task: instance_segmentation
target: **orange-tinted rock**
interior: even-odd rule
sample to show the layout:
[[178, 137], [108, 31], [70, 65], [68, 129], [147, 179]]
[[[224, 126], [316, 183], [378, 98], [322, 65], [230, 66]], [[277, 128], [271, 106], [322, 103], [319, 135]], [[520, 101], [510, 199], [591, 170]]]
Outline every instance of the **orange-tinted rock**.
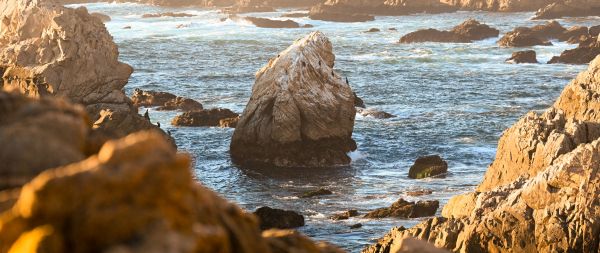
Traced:
[[211, 109], [200, 110], [185, 112], [175, 117], [172, 121], [172, 125], [177, 126], [186, 126], [203, 127], [220, 126], [221, 120], [233, 118], [238, 117], [238, 114], [233, 112], [228, 109], [216, 108]]
[[260, 228], [263, 230], [274, 228], [285, 229], [294, 228], [304, 226], [305, 222], [303, 216], [293, 211], [288, 210], [276, 209], [268, 207], [259, 207], [254, 213], [258, 218], [260, 224]]
[[386, 218], [390, 217], [401, 218], [416, 218], [429, 216], [433, 216], [436, 212], [439, 207], [439, 201], [428, 201], [408, 202], [403, 199], [399, 199], [389, 207], [385, 208], [380, 208], [370, 212], [365, 215], [364, 218]]
[[497, 29], [489, 27], [488, 25], [482, 24], [473, 19], [469, 19], [456, 26], [451, 31], [442, 31], [434, 29], [425, 29], [410, 33], [404, 36], [400, 39], [400, 43], [434, 42], [468, 43], [476, 40], [480, 40], [492, 37], [497, 37], [499, 33]]

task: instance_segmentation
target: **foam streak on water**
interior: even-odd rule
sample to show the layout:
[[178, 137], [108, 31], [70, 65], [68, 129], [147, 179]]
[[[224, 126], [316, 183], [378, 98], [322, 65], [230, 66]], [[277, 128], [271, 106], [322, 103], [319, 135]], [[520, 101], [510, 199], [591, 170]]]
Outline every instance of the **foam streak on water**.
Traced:
[[[307, 219], [307, 225], [299, 230], [317, 239], [331, 241], [355, 253], [395, 225], [412, 226], [420, 220], [366, 220], [358, 218], [334, 222], [327, 219], [333, 213], [355, 208], [362, 212], [389, 205], [400, 197], [406, 197], [410, 200], [429, 199], [441, 200], [443, 204], [453, 195], [472, 190], [480, 181], [487, 166], [493, 159], [498, 139], [502, 131], [528, 111], [544, 109], [551, 104], [563, 88], [584, 66], [534, 64], [514, 65], [503, 63], [515, 49], [497, 48], [494, 38], [470, 44], [441, 44], [431, 43], [402, 45], [396, 43], [403, 34], [422, 28], [448, 29], [471, 17], [500, 29], [502, 34], [518, 26], [540, 24], [529, 20], [533, 13], [513, 13], [461, 12], [449, 14], [390, 17], [377, 17], [375, 21], [366, 23], [336, 23], [294, 18], [297, 22], [316, 26], [309, 29], [262, 29], [243, 22], [220, 21], [225, 15], [210, 9], [171, 9], [135, 4], [115, 4], [102, 3], [86, 5], [90, 11], [108, 13], [113, 19], [106, 25], [119, 46], [121, 60], [133, 66], [135, 71], [126, 88], [128, 93], [137, 88], [166, 91], [199, 100], [207, 107], [225, 107], [241, 113], [250, 95], [255, 72], [295, 40], [316, 29], [324, 32], [332, 41], [336, 56], [336, 70], [349, 78], [351, 85], [368, 106], [376, 107], [399, 116], [388, 121], [357, 117], [354, 134], [359, 150], [351, 154], [354, 160], [351, 166], [331, 169], [275, 170], [268, 168], [253, 171], [238, 168], [231, 164], [228, 151], [232, 129], [206, 128], [173, 128], [169, 123], [176, 112], [151, 111], [150, 116], [173, 133], [181, 150], [191, 153], [196, 160], [194, 170], [200, 182], [247, 209], [252, 210], [262, 205], [300, 211]], [[410, 180], [406, 176], [409, 166], [419, 155], [439, 153], [448, 161], [451, 174], [445, 179]], [[575, 47], [562, 42], [550, 47], [534, 47], [542, 63], [566, 49]], [[199, 15], [191, 18], [168, 18], [141, 19], [142, 14], [167, 11], [184, 12]], [[329, 187], [334, 195], [311, 199], [295, 198], [299, 193], [319, 187]], [[597, 25], [599, 18], [561, 19], [562, 25]], [[407, 197], [404, 192], [419, 189], [433, 189], [433, 195], [419, 197]], [[285, 10], [275, 13], [252, 14], [256, 16], [278, 18]], [[347, 226], [358, 222], [363, 223], [363, 228], [352, 230]], [[371, 27], [381, 28], [381, 33], [363, 33]], [[175, 29], [181, 23], [188, 27]], [[394, 26], [399, 31], [387, 31]], [[121, 28], [131, 26], [130, 30]]]

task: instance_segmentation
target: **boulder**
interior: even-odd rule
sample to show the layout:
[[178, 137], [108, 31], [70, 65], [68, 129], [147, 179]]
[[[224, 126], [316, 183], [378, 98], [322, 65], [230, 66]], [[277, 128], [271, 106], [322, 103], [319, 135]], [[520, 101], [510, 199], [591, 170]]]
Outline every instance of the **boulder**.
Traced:
[[220, 197], [210, 190], [198, 184], [192, 175], [189, 155], [179, 154], [161, 134], [154, 132], [139, 132], [118, 140], [107, 142], [98, 153], [83, 161], [43, 172], [22, 188], [12, 209], [0, 215], [0, 251], [5, 252], [95, 252], [220, 252], [232, 253], [237, 252], [292, 252], [285, 249], [295, 249], [299, 252], [343, 252], [327, 244], [317, 244], [296, 232], [274, 231], [261, 234], [256, 218]]
[[387, 218], [391, 217], [398, 218], [415, 218], [431, 216], [435, 215], [436, 212], [439, 207], [439, 201], [428, 201], [408, 202], [401, 198], [394, 203], [390, 207], [384, 208], [380, 208], [370, 212], [365, 215], [364, 218]]
[[233, 118], [240, 116], [228, 109], [216, 108], [212, 109], [208, 109], [192, 111], [185, 112], [177, 116], [172, 120], [171, 124], [174, 126], [181, 126], [204, 127], [215, 127], [221, 125], [221, 120]]
[[[7, 0], [0, 3], [1, 16], [12, 22], [0, 23], [0, 46], [0, 72], [3, 76], [1, 85], [3, 90], [15, 90], [32, 97], [57, 96], [66, 98], [70, 101], [84, 106], [92, 121], [99, 121], [102, 111], [111, 111], [127, 116], [119, 117], [132, 122], [142, 122], [143, 118], [137, 114], [137, 110], [122, 90], [133, 70], [130, 66], [118, 61], [119, 52], [116, 45], [100, 19], [90, 15], [85, 7], [75, 9], [67, 8], [50, 0], [29, 1], [25, 0]], [[121, 122], [116, 123], [102, 121], [106, 126], [99, 128], [107, 134], [123, 136], [129, 133], [146, 129], [158, 129], [151, 124], [128, 124]], [[127, 125], [127, 128], [117, 129], [108, 126]]]
[[363, 225], [360, 223], [356, 223], [358, 224], [355, 224], [348, 226], [350, 229], [357, 229], [362, 227]]
[[600, 190], [600, 180], [597, 176], [600, 170], [600, 104], [597, 100], [600, 83], [600, 56], [590, 63], [587, 71], [582, 72], [564, 90], [554, 105], [540, 116], [532, 111], [504, 133], [499, 143], [496, 158], [486, 173], [484, 179], [475, 192], [460, 195], [451, 199], [442, 212], [443, 216], [429, 219], [409, 229], [395, 228], [373, 245], [362, 252], [388, 252], [402, 238], [409, 236], [428, 241], [438, 247], [442, 247], [457, 252], [589, 252], [598, 252], [600, 224], [600, 206], [596, 204]]
[[306, 192], [300, 195], [301, 198], [311, 198], [317, 196], [330, 195], [334, 193], [330, 190], [323, 188], [319, 188], [321, 189]]
[[386, 119], [395, 117], [395, 115], [373, 108], [366, 108], [368, 109], [361, 108], [357, 108], [357, 111], [361, 116], [366, 117], [370, 117], [378, 119]]
[[471, 11], [478, 10], [484, 11], [507, 12], [532, 12], [537, 10], [545, 6], [551, 2], [556, 0], [529, 0], [525, 1], [503, 0], [440, 0], [440, 2], [453, 6], [462, 10], [467, 10]]
[[331, 218], [333, 220], [346, 220], [352, 217], [355, 217], [359, 215], [359, 213], [356, 209], [352, 209], [341, 213], [334, 214]]
[[497, 37], [499, 34], [499, 30], [492, 28], [473, 19], [469, 19], [456, 26], [451, 31], [441, 31], [434, 29], [425, 29], [410, 33], [404, 36], [400, 39], [400, 43], [436, 42], [468, 43], [476, 40], [480, 40], [492, 37]]
[[293, 45], [281, 53], [256, 73], [256, 81], [253, 87], [251, 97], [235, 129], [230, 146], [230, 153], [235, 163], [247, 166], [262, 164], [287, 167], [319, 167], [349, 164], [350, 159], [346, 153], [356, 149], [356, 144], [351, 137], [355, 118], [354, 95], [350, 87], [333, 69], [335, 57], [330, 41], [321, 32], [313, 32], [304, 38], [296, 41]]
[[304, 217], [301, 215], [293, 211], [279, 209], [275, 209], [268, 207], [260, 207], [253, 213], [258, 217], [260, 224], [260, 228], [263, 230], [274, 228], [285, 229], [294, 228], [304, 226]]
[[143, 90], [136, 88], [131, 98], [134, 105], [138, 107], [142, 106], [147, 107], [154, 107], [158, 106], [157, 110], [181, 110], [185, 111], [202, 110], [203, 108], [202, 104], [192, 99], [187, 98], [179, 97], [173, 94], [167, 92], [153, 91]]
[[506, 62], [517, 63], [517, 64], [522, 63], [538, 63], [536, 56], [536, 52], [533, 50], [526, 50], [524, 51], [520, 51], [512, 53], [512, 56], [506, 60]]
[[447, 162], [443, 160], [440, 156], [436, 155], [427, 156], [419, 157], [415, 162], [409, 169], [408, 177], [414, 179], [420, 179], [429, 177], [433, 177], [447, 173], [448, 169]]
[[558, 1], [550, 4], [538, 10], [533, 18], [534, 19], [554, 19], [566, 17], [573, 17], [596, 16], [600, 16], [600, 2], [592, 3], [592, 1], [582, 0], [569, 0], [567, 1]]
[[300, 26], [297, 22], [287, 19], [289, 20], [273, 20], [265, 18], [249, 17], [245, 17], [244, 19], [250, 22], [256, 26], [258, 27], [265, 28], [299, 28]]
[[196, 15], [185, 13], [166, 12], [162, 13], [158, 13], [144, 14], [143, 13], [142, 18], [151, 18], [168, 17], [192, 17], [196, 16]]

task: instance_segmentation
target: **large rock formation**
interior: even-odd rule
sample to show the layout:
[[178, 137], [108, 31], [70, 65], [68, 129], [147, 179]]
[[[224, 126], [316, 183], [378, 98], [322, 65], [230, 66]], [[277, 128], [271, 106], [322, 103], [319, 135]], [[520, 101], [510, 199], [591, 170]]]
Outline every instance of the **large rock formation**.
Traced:
[[256, 81], [253, 87], [251, 97], [237, 125], [232, 139], [230, 152], [234, 162], [244, 165], [267, 164], [278, 166], [327, 166], [348, 164], [350, 160], [346, 153], [356, 149], [356, 144], [351, 137], [355, 118], [354, 95], [349, 85], [333, 69], [335, 57], [331, 42], [321, 32], [314, 32], [299, 40], [282, 52], [256, 73]]
[[552, 21], [545, 24], [531, 27], [517, 27], [512, 31], [505, 34], [498, 42], [499, 45], [503, 47], [526, 47], [540, 45], [553, 45], [547, 40], [552, 39], [559, 39], [573, 34], [573, 30], [569, 30], [565, 28], [559, 23], [555, 21]]
[[587, 38], [580, 42], [579, 46], [573, 49], [569, 49], [562, 52], [561, 55], [552, 57], [548, 63], [552, 64], [555, 63], [578, 64], [586, 64], [593, 60], [596, 56], [600, 55], [600, 36], [596, 37], [591, 37]]
[[295, 232], [269, 231], [261, 234], [256, 218], [201, 186], [193, 179], [188, 155], [177, 153], [162, 135], [152, 132], [140, 132], [105, 144], [97, 155], [92, 156], [83, 161], [44, 172], [23, 187], [13, 207], [0, 215], [0, 252], [174, 252], [178, 253], [193, 252], [263, 252], [267, 253], [292, 252], [320, 253], [341, 251], [327, 244], [316, 244], [309, 239]]
[[408, 15], [418, 13], [436, 13], [451, 12], [456, 10], [456, 8], [442, 3], [438, 0], [351, 0], [329, 0], [324, 3], [313, 7], [310, 12], [310, 18], [319, 20], [338, 21], [366, 21], [373, 20], [372, 15]]
[[[137, 114], [137, 110], [122, 90], [133, 70], [130, 66], [118, 61], [118, 49], [104, 25], [99, 19], [90, 15], [84, 7], [75, 9], [65, 8], [52, 1], [5, 0], [0, 3], [1, 16], [5, 22], [0, 23], [0, 73], [4, 75], [1, 87], [6, 90], [17, 90], [31, 97], [55, 96], [64, 97], [75, 103], [84, 105], [92, 120], [97, 122], [97, 127], [118, 136], [122, 136], [135, 131], [154, 128], [152, 124]], [[111, 118], [120, 122], [110, 122]], [[101, 116], [111, 114], [111, 117]], [[118, 129], [112, 128], [118, 125]]]
[[499, 143], [496, 159], [487, 171], [484, 179], [475, 192], [457, 196], [450, 200], [442, 212], [444, 217], [430, 219], [412, 228], [396, 228], [374, 245], [363, 252], [383, 252], [397, 244], [400, 238], [411, 236], [430, 241], [436, 245], [457, 252], [598, 252], [600, 239], [600, 206], [598, 202], [600, 190], [600, 103], [597, 99], [600, 95], [600, 56], [590, 64], [587, 71], [583, 72], [567, 86], [553, 106], [541, 115], [531, 112], [504, 133]]
[[451, 31], [441, 31], [434, 29], [425, 29], [412, 32], [404, 36], [400, 39], [400, 43], [432, 42], [443, 42], [466, 43], [476, 40], [480, 40], [493, 37], [497, 37], [499, 34], [499, 30], [492, 28], [473, 19], [469, 19], [464, 22], [456, 26]]

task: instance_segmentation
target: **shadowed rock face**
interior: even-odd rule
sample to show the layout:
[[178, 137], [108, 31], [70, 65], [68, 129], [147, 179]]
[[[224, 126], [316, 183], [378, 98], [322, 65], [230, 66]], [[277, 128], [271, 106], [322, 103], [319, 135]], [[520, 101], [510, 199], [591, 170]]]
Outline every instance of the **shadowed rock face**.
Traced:
[[[190, 158], [186, 155], [177, 153], [161, 135], [153, 132], [140, 132], [105, 144], [97, 155], [92, 156], [83, 161], [44, 172], [23, 187], [12, 209], [0, 215], [0, 252], [7, 252], [166, 252], [188, 253], [195, 252], [299, 252], [287, 250], [294, 249], [310, 253], [341, 252], [334, 247], [324, 244], [316, 244], [296, 232], [272, 231], [261, 235], [256, 217], [243, 211], [197, 183], [191, 175]], [[285, 248], [276, 247], [285, 244]]]
[[[1, 22], [0, 27], [0, 72], [4, 75], [0, 86], [5, 90], [15, 90], [32, 97], [56, 96], [66, 98], [72, 102], [82, 104], [99, 129], [119, 137], [135, 131], [156, 128], [137, 114], [137, 110], [122, 90], [133, 70], [130, 66], [118, 61], [118, 49], [101, 20], [89, 14], [84, 7], [75, 9], [65, 8], [51, 0], [5, 0], [0, 3], [1, 17], [12, 22]], [[111, 118], [121, 120], [118, 122], [111, 122]], [[115, 117], [103, 117], [110, 114]]]
[[600, 104], [597, 100], [600, 89], [600, 56], [589, 64], [587, 71], [581, 73], [564, 90], [554, 105], [541, 115], [531, 112], [503, 133], [499, 143], [496, 158], [488, 170], [483, 181], [475, 192], [457, 196], [451, 199], [442, 212], [443, 217], [430, 219], [412, 228], [397, 228], [363, 252], [386, 252], [405, 236], [413, 236], [457, 252], [598, 252], [600, 239], [600, 206], [598, 202], [600, 191], [600, 116]]
[[400, 43], [432, 42], [443, 42], [464, 43], [468, 43], [476, 40], [480, 40], [492, 37], [497, 37], [499, 34], [499, 30], [492, 28], [473, 19], [470, 19], [456, 26], [451, 31], [441, 31], [434, 29], [425, 29], [410, 33], [404, 36], [400, 39]]
[[333, 71], [334, 57], [330, 41], [320, 32], [315, 32], [297, 41], [277, 57], [270, 60], [268, 64], [257, 72], [251, 98], [238, 123], [232, 139], [230, 152], [234, 162], [245, 165], [267, 164], [288, 167], [301, 167], [310, 166], [317, 167], [349, 164], [350, 160], [346, 153], [356, 149], [356, 143], [351, 139], [356, 111], [354, 105], [354, 95], [351, 89], [340, 76]]

